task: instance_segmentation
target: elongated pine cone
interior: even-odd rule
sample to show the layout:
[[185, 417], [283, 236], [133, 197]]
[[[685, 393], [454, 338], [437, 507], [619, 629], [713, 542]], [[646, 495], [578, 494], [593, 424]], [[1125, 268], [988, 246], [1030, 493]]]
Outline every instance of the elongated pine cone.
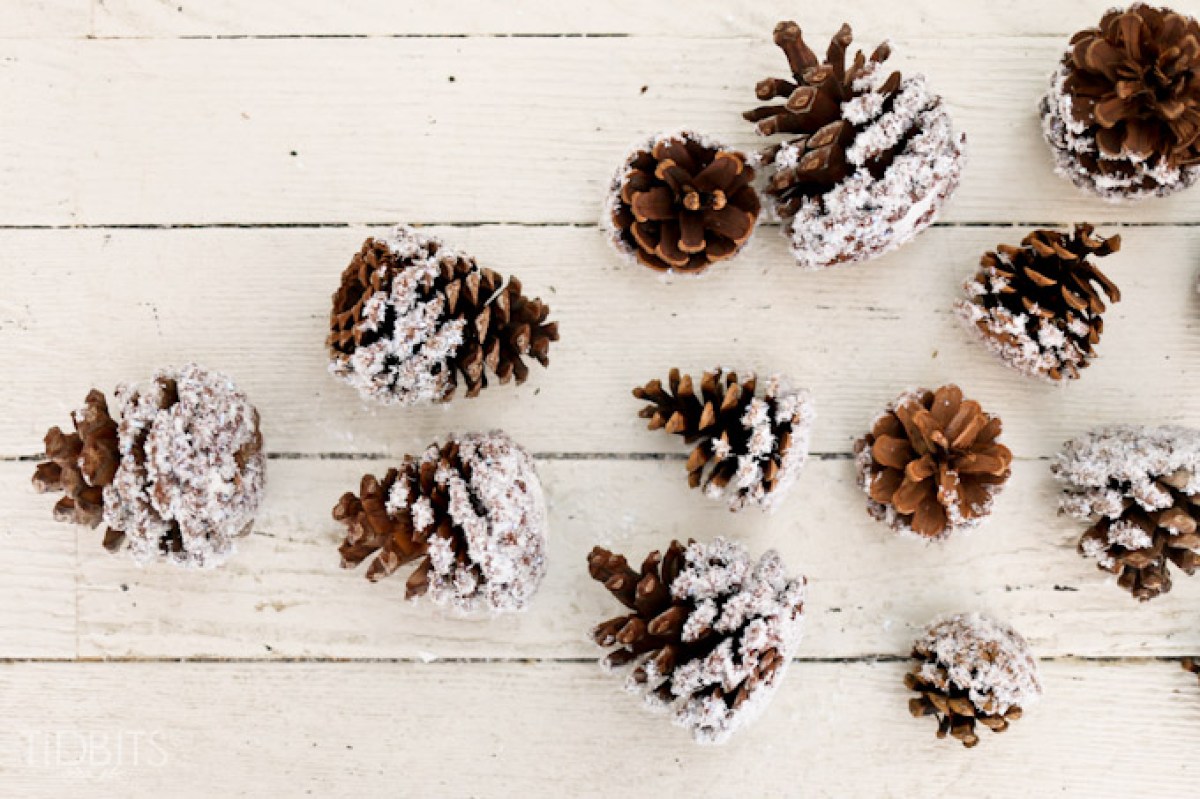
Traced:
[[831, 41], [823, 63], [807, 45], [796, 22], [779, 22], [773, 38], [786, 56], [793, 74], [790, 79], [770, 78], [758, 82], [755, 93], [760, 101], [781, 101], [744, 113], [762, 135], [795, 135], [792, 139], [765, 151], [771, 169], [767, 191], [779, 216], [787, 222], [783, 231], [800, 266], [814, 268], [868, 260], [900, 246], [930, 225], [958, 184], [964, 159], [965, 136], [955, 133], [941, 98], [931, 91], [921, 73], [907, 78], [883, 68], [891, 47], [882, 43], [868, 60], [860, 50], [848, 67], [845, 58], [852, 42], [852, 30], [845, 23]]
[[741, 381], [736, 373], [718, 368], [702, 375], [698, 387], [691, 377], [672, 368], [666, 388], [657, 379], [633, 390], [635, 398], [649, 402], [639, 414], [652, 430], [660, 429], [682, 436], [687, 445], [695, 444], [686, 464], [691, 488], [702, 488], [706, 496], [726, 502], [734, 512], [752, 505], [764, 510], [773, 510], [795, 481], [808, 456], [810, 431], [816, 413], [809, 391], [793, 389], [783, 375], [772, 375], [760, 388], [758, 378], [751, 372]]
[[72, 414], [75, 433], [52, 427], [44, 441], [48, 460], [38, 465], [32, 482], [39, 492], [64, 491], [54, 510], [55, 519], [91, 526], [107, 525], [103, 546], [114, 552], [127, 542], [130, 554], [139, 561], [162, 558], [181, 565], [206, 567], [219, 564], [233, 552], [235, 539], [249, 532], [264, 491], [265, 459], [258, 412], [227, 376], [190, 364], [179, 370], [160, 370], [148, 386], [122, 385], [116, 391], [117, 419], [111, 417], [104, 394], [96, 389], [88, 394], [84, 407]]
[[1200, 174], [1200, 26], [1194, 18], [1171, 10], [1137, 3], [1126, 9], [1115, 8], [1105, 13], [1098, 26], [1075, 33], [1040, 107], [1044, 134], [1055, 155], [1057, 171], [1080, 188], [1110, 200], [1164, 196], [1192, 186]]
[[362, 397], [385, 404], [413, 405], [451, 400], [461, 378], [467, 398], [477, 396], [488, 384], [489, 372], [501, 383], [526, 381], [528, 373], [527, 357], [547, 366], [550, 343], [558, 340], [557, 323], [546, 322], [550, 310], [542, 301], [524, 296], [520, 281], [478, 266], [474, 259], [411, 227], [400, 225], [385, 239], [368, 238], [342, 274], [340, 287], [334, 295], [329, 340], [332, 373], [358, 390]]
[[642, 696], [649, 707], [667, 709], [677, 725], [690, 729], [696, 742], [719, 743], [728, 739], [737, 729], [757, 716], [769, 701], [801, 639], [806, 580], [802, 577], [789, 577], [778, 553], [769, 550], [755, 563], [740, 544], [719, 538], [708, 544], [673, 541], [664, 555], [656, 550], [648, 555], [638, 572], [630, 568], [625, 557], [596, 546], [588, 557], [589, 573], [630, 611], [600, 624], [591, 632], [597, 644], [612, 651], [600, 661], [606, 669], [626, 671], [626, 690]]
[[919, 694], [908, 702], [913, 717], [934, 715], [938, 720], [937, 738], [949, 735], [970, 749], [978, 743], [977, 723], [995, 732], [1004, 732], [1011, 722], [1021, 718], [1024, 709], [1037, 701], [1042, 693], [1037, 662], [1024, 639], [1009, 626], [978, 614], [958, 614], [941, 619], [928, 626], [914, 643], [912, 655], [916, 663], [905, 677], [905, 686]]
[[382, 480], [368, 473], [362, 478], [359, 494], [345, 493], [333, 510], [333, 518], [346, 526], [347, 534], [339, 550], [344, 568], [353, 568], [374, 555], [365, 575], [372, 582], [391, 575], [407, 563], [417, 563], [407, 580], [407, 598], [427, 595], [439, 604], [467, 612], [478, 610], [501, 612], [523, 610], [536, 591], [545, 573], [546, 517], [541, 485], [531, 455], [502, 432], [451, 437], [445, 444], [434, 444], [418, 457], [408, 456], [400, 468], [390, 468]]
[[955, 304], [958, 315], [980, 338], [984, 344], [1007, 364], [1025, 374], [1056, 382], [1080, 377], [1080, 370], [1089, 365], [1103, 331], [1104, 295], [1114, 302], [1121, 300], [1118, 287], [1102, 273], [1089, 256], [1103, 257], [1120, 249], [1120, 235], [1106, 239], [1095, 235], [1092, 225], [1078, 224], [1071, 235], [1051, 230], [1035, 230], [1023, 239], [1020, 246], [1002, 245], [982, 257], [980, 270], [965, 286], [966, 298]]
[[1099, 569], [1118, 575], [1118, 584], [1143, 602], [1168, 592], [1172, 586], [1169, 563], [1191, 576], [1200, 564], [1200, 534], [1197, 530], [1200, 508], [1200, 431], [1177, 427], [1114, 426], [1096, 431], [1069, 442], [1052, 463], [1052, 472], [1065, 486], [1059, 510], [1069, 516], [1092, 523], [1078, 543], [1079, 554], [1096, 561]]
[[750, 238], [762, 206], [752, 184], [756, 174], [743, 155], [690, 131], [654, 136], [645, 145], [634, 150], [613, 178], [605, 221], [616, 249], [654, 271], [698, 275], [717, 262], [732, 258]]
[[963, 399], [963, 391], [953, 384], [932, 391], [920, 389], [901, 394], [874, 423], [871, 432], [856, 442], [855, 451], [860, 485], [868, 495], [868, 509], [872, 516], [889, 524], [895, 531], [935, 541], [979, 524], [991, 511], [994, 497], [1009, 477], [1012, 453], [998, 441], [1002, 426], [1000, 418], [985, 413], [977, 401]]

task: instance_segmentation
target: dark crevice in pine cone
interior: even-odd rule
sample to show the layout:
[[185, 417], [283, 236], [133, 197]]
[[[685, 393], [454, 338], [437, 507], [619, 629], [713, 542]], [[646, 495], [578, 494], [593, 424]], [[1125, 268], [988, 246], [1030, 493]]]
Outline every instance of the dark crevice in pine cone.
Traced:
[[948, 692], [922, 679], [917, 668], [905, 675], [905, 686], [921, 695], [909, 700], [909, 711], [915, 717], [935, 715], [938, 721], [937, 738], [942, 739], [948, 735], [958, 740], [967, 748], [973, 747], [980, 741], [975, 724], [980, 724], [995, 732], [1004, 732], [1011, 722], [1022, 718], [1021, 707], [1011, 707], [1003, 714], [989, 714], [977, 711], [971, 702], [966, 690], [952, 683]]
[[112, 482], [120, 462], [116, 423], [110, 415], [104, 393], [93, 389], [87, 396], [82, 412], [72, 414], [75, 432], [66, 434], [57, 426], [50, 429], [45, 437], [46, 462], [38, 464], [33, 480], [38, 492], [65, 492], [53, 509], [55, 520], [78, 524], [94, 528], [100, 524], [103, 514], [103, 489]]

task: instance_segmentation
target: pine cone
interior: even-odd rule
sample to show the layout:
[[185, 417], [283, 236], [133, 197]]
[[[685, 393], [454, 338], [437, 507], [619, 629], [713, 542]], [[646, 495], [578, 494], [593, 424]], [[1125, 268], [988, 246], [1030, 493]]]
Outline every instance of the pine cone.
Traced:
[[495, 612], [523, 610], [537, 589], [545, 572], [545, 512], [541, 486], [531, 456], [502, 432], [451, 437], [445, 445], [433, 444], [418, 458], [407, 457], [401, 467], [389, 469], [382, 481], [369, 473], [362, 478], [359, 494], [345, 493], [333, 510], [333, 518], [346, 526], [347, 534], [340, 548], [343, 568], [352, 568], [375, 555], [365, 575], [372, 582], [392, 574], [402, 566], [416, 561], [417, 566], [407, 579], [407, 598], [428, 594], [435, 602], [464, 611], [485, 608]]
[[893, 402], [875, 422], [871, 432], [856, 442], [855, 448], [860, 487], [869, 495], [868, 509], [872, 516], [889, 524], [895, 531], [931, 540], [942, 539], [958, 531], [974, 527], [991, 512], [993, 499], [1010, 475], [1011, 452], [997, 440], [1001, 431], [1001, 420], [984, 412], [976, 401], [963, 399], [962, 391], [955, 385], [944, 386], [934, 392], [922, 389], [904, 393]]
[[626, 558], [596, 546], [588, 557], [589, 573], [632, 612], [601, 623], [591, 633], [599, 646], [613, 649], [600, 663], [611, 670], [627, 667], [626, 690], [643, 696], [649, 706], [669, 709], [676, 724], [690, 729], [695, 740], [706, 743], [723, 743], [738, 728], [756, 716], [769, 701], [801, 639], [805, 578], [789, 578], [779, 554], [769, 550], [755, 565], [742, 545], [719, 538], [708, 544], [672, 542], [665, 555], [655, 551], [646, 556], [640, 574], [629, 567]]
[[1005, 731], [1042, 693], [1037, 662], [1024, 639], [1009, 626], [977, 614], [959, 614], [933, 622], [914, 643], [912, 656], [917, 662], [905, 678], [906, 687], [920, 694], [908, 703], [913, 717], [936, 715], [938, 722], [937, 738], [945, 738], [947, 733], [968, 748], [977, 745], [976, 722], [998, 733]]
[[888, 44], [879, 45], [868, 60], [860, 50], [848, 68], [845, 57], [853, 39], [850, 27], [844, 24], [831, 41], [824, 64], [806, 44], [796, 22], [781, 22], [775, 27], [774, 40], [788, 58], [792, 79], [767, 78], [756, 85], [758, 100], [783, 100], [744, 113], [762, 135], [801, 134], [764, 152], [772, 168], [767, 189], [777, 213], [787, 221], [784, 231], [796, 259], [803, 267], [816, 268], [871, 259], [905, 243], [933, 222], [945, 200], [958, 186], [966, 137], [955, 133], [940, 97], [930, 91], [923, 74], [904, 79], [899, 72], [886, 72], [882, 66], [891, 53]]
[[222, 562], [233, 550], [233, 540], [248, 533], [263, 493], [265, 463], [256, 410], [228, 377], [192, 364], [177, 370], [159, 370], [149, 387], [121, 386], [116, 393], [119, 424], [110, 416], [103, 392], [90, 391], [83, 408], [72, 415], [76, 433], [65, 434], [55, 426], [45, 438], [48, 461], [38, 465], [32, 482], [39, 492], [65, 491], [54, 510], [55, 519], [91, 526], [107, 525], [103, 546], [114, 552], [126, 541], [135, 560], [163, 558], [180, 565], [209, 566]]
[[768, 511], [774, 508], [791, 487], [807, 458], [811, 425], [815, 417], [811, 396], [806, 390], [793, 390], [785, 377], [775, 374], [766, 381], [760, 396], [757, 377], [752, 373], [740, 381], [737, 374], [718, 368], [702, 375], [698, 392], [692, 378], [672, 368], [666, 389], [658, 379], [633, 390], [634, 397], [649, 402], [638, 415], [649, 422], [649, 430], [663, 429], [683, 437], [686, 444], [696, 444], [686, 464], [691, 488], [703, 487], [706, 496], [727, 502], [733, 512], [752, 505]]
[[557, 323], [546, 323], [549, 307], [522, 294], [521, 282], [512, 277], [507, 283], [494, 271], [478, 267], [473, 258], [450, 249], [438, 239], [401, 224], [385, 239], [369, 238], [342, 274], [340, 287], [334, 295], [328, 346], [331, 354], [331, 372], [370, 399], [385, 404], [411, 405], [451, 400], [461, 375], [469, 398], [488, 386], [487, 371], [504, 384], [514, 377], [519, 385], [528, 377], [527, 356], [547, 366], [550, 343], [558, 339]]
[[1055, 155], [1057, 172], [1085, 190], [1111, 200], [1164, 196], [1191, 186], [1200, 174], [1200, 26], [1195, 19], [1171, 10], [1137, 3], [1126, 9], [1108, 10], [1097, 27], [1075, 33], [1040, 107], [1044, 134]]
[[733, 257], [750, 238], [762, 206], [752, 183], [756, 174], [743, 155], [687, 130], [673, 134], [660, 134], [632, 152], [613, 178], [605, 221], [614, 247], [643, 265], [661, 273], [703, 274], [713, 263]]
[[1094, 235], [1092, 225], [1078, 224], [1070, 236], [1051, 230], [1035, 230], [1023, 239], [1020, 247], [999, 244], [998, 251], [984, 254], [979, 271], [964, 287], [968, 298], [955, 304], [959, 317], [976, 332], [987, 347], [1009, 365], [1025, 374], [1053, 381], [1077, 378], [1095, 355], [1093, 347], [1099, 342], [1103, 329], [1102, 314], [1106, 308], [1101, 292], [1114, 302], [1121, 300], [1118, 288], [1089, 259], [1090, 254], [1102, 257], [1119, 250], [1120, 236], [1105, 239]]
[[1081, 555], [1096, 560], [1100, 569], [1118, 575], [1118, 584], [1140, 600], [1149, 600], [1171, 590], [1170, 562], [1190, 576], [1200, 564], [1200, 534], [1197, 530], [1200, 505], [1200, 432], [1183, 428], [1118, 426], [1101, 429], [1068, 443], [1052, 464], [1052, 472], [1065, 486], [1059, 512], [1093, 523], [1079, 541], [1078, 549]]
[[1184, 670], [1196, 674], [1200, 674], [1200, 665], [1195, 658], [1190, 657], [1186, 657], [1181, 660], [1181, 665]]

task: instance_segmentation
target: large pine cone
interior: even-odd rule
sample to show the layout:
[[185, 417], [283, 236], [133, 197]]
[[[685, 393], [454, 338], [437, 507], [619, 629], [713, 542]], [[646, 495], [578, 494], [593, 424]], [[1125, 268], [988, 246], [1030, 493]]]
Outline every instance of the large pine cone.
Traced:
[[361, 479], [360, 494], [345, 493], [333, 510], [333, 518], [346, 526], [347, 534], [340, 548], [343, 568], [351, 568], [375, 555], [365, 575], [373, 581], [389, 576], [407, 563], [418, 563], [406, 581], [408, 599], [428, 594], [434, 601], [464, 611], [487, 609], [496, 612], [522, 610], [538, 588], [545, 571], [545, 510], [541, 486], [531, 455], [501, 432], [453, 437], [444, 445], [432, 444], [419, 458], [407, 457], [401, 467], [389, 469], [382, 481], [369, 473]]
[[1194, 18], [1170, 10], [1137, 3], [1126, 9], [1109, 10], [1097, 26], [1075, 34], [1040, 106], [1044, 133], [1055, 154], [1058, 172], [1081, 188], [1108, 199], [1119, 200], [1166, 195], [1193, 185], [1200, 174], [1200, 26]]
[[614, 649], [600, 662], [609, 669], [627, 668], [626, 689], [645, 698], [649, 706], [668, 708], [675, 723], [691, 730], [695, 740], [706, 743], [722, 743], [739, 727], [754, 717], [768, 703], [801, 639], [805, 589], [804, 577], [789, 578], [778, 554], [769, 550], [755, 565], [742, 545], [719, 538], [708, 544], [672, 542], [665, 555], [651, 551], [638, 572], [629, 567], [626, 558], [596, 546], [588, 557], [589, 573], [631, 611], [597, 625], [592, 634], [597, 645]]
[[1117, 286], [1102, 273], [1089, 256], [1103, 257], [1120, 249], [1120, 235], [1106, 239], [1093, 235], [1093, 226], [1079, 223], [1071, 236], [1052, 230], [1035, 230], [1023, 239], [1020, 246], [999, 245], [998, 251], [986, 253], [981, 260], [981, 270], [964, 286], [968, 298], [957, 303], [956, 310], [963, 321], [976, 331], [987, 347], [1009, 365], [1023, 373], [1053, 381], [1079, 378], [1081, 369], [1089, 365], [1103, 331], [1102, 313], [1107, 309], [1101, 293], [1114, 302], [1121, 300]]
[[691, 377], [671, 369], [667, 388], [657, 379], [633, 390], [634, 397], [649, 402], [640, 413], [651, 430], [661, 429], [682, 436], [687, 444], [696, 444], [686, 464], [691, 488], [702, 487], [706, 496], [727, 502], [733, 512], [752, 505], [767, 510], [773, 509], [791, 487], [807, 458], [811, 425], [815, 417], [811, 395], [805, 390], [793, 390], [784, 376], [772, 375], [759, 390], [758, 380], [752, 372], [740, 381], [736, 373], [718, 368], [702, 375], [698, 388]]
[[907, 392], [896, 399], [876, 421], [870, 433], [857, 441], [855, 447], [860, 486], [867, 492], [870, 515], [888, 523], [895, 531], [931, 540], [944, 538], [955, 532], [975, 526], [992, 511], [993, 498], [1010, 476], [1011, 452], [997, 440], [1001, 432], [1001, 420], [984, 412], [977, 401], [964, 400], [962, 390], [949, 384], [934, 391], [922, 390]]
[[613, 179], [606, 221], [617, 249], [655, 271], [700, 274], [714, 263], [733, 257], [750, 238], [762, 206], [752, 184], [755, 174], [743, 155], [689, 131], [653, 136], [645, 146], [632, 152]]
[[945, 200], [958, 186], [966, 137], [955, 133], [940, 97], [930, 91], [922, 74], [903, 79], [899, 72], [886, 72], [882, 66], [891, 53], [887, 43], [878, 47], [868, 60], [860, 50], [849, 67], [845, 60], [852, 41], [851, 28], [844, 24], [832, 40], [823, 63], [807, 45], [796, 22], [781, 22], [775, 27], [774, 40], [787, 57], [792, 73], [791, 79], [769, 78], [759, 82], [755, 90], [759, 100], [783, 100], [744, 113], [762, 135], [800, 134], [765, 153], [772, 169], [767, 189], [777, 213], [787, 221], [784, 230], [798, 263], [810, 269], [873, 258], [905, 243], [933, 222]]
[[1200, 534], [1197, 530], [1200, 507], [1200, 432], [1183, 428], [1116, 426], [1094, 432], [1068, 443], [1052, 464], [1053, 474], [1065, 484], [1060, 512], [1092, 523], [1079, 542], [1079, 553], [1096, 561], [1100, 569], [1118, 575], [1118, 584], [1140, 600], [1149, 600], [1171, 590], [1170, 562], [1190, 576], [1200, 564]]
[[452, 250], [434, 237], [401, 224], [386, 239], [369, 238], [342, 274], [340, 287], [334, 295], [329, 340], [332, 373], [358, 390], [363, 397], [385, 404], [413, 404], [450, 401], [461, 377], [470, 398], [488, 386], [488, 371], [504, 384], [515, 377], [518, 385], [526, 380], [529, 370], [523, 358], [530, 357], [547, 366], [550, 343], [558, 340], [557, 323], [547, 323], [549, 308], [539, 300], [526, 297], [517, 278], [506, 281], [494, 271], [478, 267], [473, 258]]

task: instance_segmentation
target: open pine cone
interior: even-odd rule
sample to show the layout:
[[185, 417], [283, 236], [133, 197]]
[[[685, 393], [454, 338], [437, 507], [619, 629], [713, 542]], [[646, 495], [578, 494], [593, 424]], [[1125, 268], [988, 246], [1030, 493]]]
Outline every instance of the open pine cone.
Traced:
[[400, 468], [390, 468], [382, 480], [368, 473], [362, 477], [359, 494], [345, 493], [333, 510], [333, 518], [346, 526], [347, 534], [339, 550], [344, 568], [353, 568], [374, 555], [365, 577], [373, 581], [389, 576], [408, 563], [418, 564], [407, 579], [407, 598], [429, 595], [435, 602], [463, 611], [485, 609], [495, 612], [523, 610], [538, 588], [545, 572], [545, 509], [541, 486], [531, 455], [502, 432], [451, 437], [445, 445], [433, 444], [419, 457], [407, 457]]
[[1163, 196], [1191, 186], [1200, 174], [1200, 26], [1195, 19], [1171, 10], [1137, 3], [1125, 9], [1108, 10], [1097, 27], [1075, 33], [1040, 107], [1045, 137], [1055, 153], [1057, 171], [1083, 189], [1110, 200]]
[[672, 542], [666, 553], [650, 552], [638, 572], [629, 567], [626, 558], [596, 546], [588, 557], [589, 573], [630, 611], [598, 625], [591, 634], [598, 645], [613, 649], [601, 662], [607, 669], [627, 671], [626, 690], [642, 696], [650, 707], [668, 709], [675, 723], [691, 730], [695, 741], [720, 744], [757, 715], [768, 702], [801, 640], [806, 579], [789, 577], [778, 554], [770, 550], [755, 564], [742, 545], [719, 538], [709, 544]]
[[1102, 429], [1067, 443], [1052, 465], [1053, 474], [1065, 484], [1060, 512], [1092, 523], [1079, 541], [1079, 553], [1096, 561], [1099, 569], [1118, 575], [1118, 584], [1140, 600], [1149, 600], [1169, 591], [1172, 585], [1169, 563], [1191, 576], [1200, 564], [1200, 533], [1197, 529], [1200, 507], [1200, 431], [1177, 427], [1116, 426]]
[[978, 744], [977, 723], [995, 732], [1004, 732], [1011, 722], [1021, 718], [1024, 709], [1036, 701], [1042, 693], [1037, 662], [1024, 639], [1009, 626], [977, 614], [957, 614], [930, 624], [914, 643], [912, 655], [916, 662], [905, 678], [905, 686], [919, 694], [908, 703], [914, 717], [933, 715], [938, 719], [937, 738], [945, 738], [948, 734], [969, 748]]
[[44, 438], [48, 461], [38, 464], [32, 483], [39, 492], [64, 491], [54, 510], [55, 519], [90, 526], [107, 525], [103, 546], [114, 552], [125, 542], [136, 560], [163, 558], [180, 565], [209, 566], [218, 564], [233, 552], [233, 540], [248, 533], [263, 495], [265, 461], [257, 411], [228, 377], [192, 364], [177, 370], [160, 370], [148, 387], [121, 385], [116, 392], [117, 422], [111, 417], [103, 392], [91, 390], [82, 409], [72, 414], [74, 434], [54, 426]]
[[997, 440], [1001, 432], [1001, 420], [984, 412], [977, 401], [963, 399], [963, 392], [956, 385], [946, 385], [934, 392], [922, 389], [906, 392], [896, 399], [875, 422], [870, 432], [854, 444], [860, 485], [868, 495], [868, 509], [872, 516], [889, 524], [895, 531], [931, 540], [942, 539], [958, 531], [974, 527], [991, 512], [993, 499], [1010, 475], [1011, 452]]
[[516, 277], [506, 281], [493, 270], [478, 267], [473, 258], [453, 250], [434, 237], [401, 224], [385, 239], [368, 238], [342, 274], [340, 287], [334, 295], [328, 342], [333, 374], [358, 390], [362, 397], [385, 404], [411, 405], [451, 400], [461, 379], [470, 398], [488, 386], [488, 372], [503, 384], [514, 378], [519, 385], [528, 377], [527, 356], [547, 366], [550, 343], [558, 340], [557, 323], [548, 323], [549, 308], [539, 300], [526, 298]]
[[764, 154], [771, 167], [767, 191], [778, 214], [787, 221], [784, 231], [796, 259], [803, 267], [816, 268], [871, 259], [905, 243], [934, 221], [943, 203], [958, 185], [964, 157], [965, 136], [955, 134], [941, 98], [929, 89], [923, 74], [904, 79], [899, 72], [887, 72], [882, 66], [891, 53], [886, 43], [877, 48], [868, 60], [860, 50], [848, 67], [845, 60], [853, 38], [850, 27], [844, 24], [832, 40], [823, 63], [807, 45], [796, 22], [781, 22], [775, 27], [774, 40], [786, 56], [793, 75], [789, 79], [769, 78], [757, 83], [756, 94], [761, 101], [783, 100], [744, 113], [762, 135], [795, 135]]
[[733, 512], [753, 505], [765, 510], [773, 510], [795, 481], [808, 456], [809, 434], [815, 415], [810, 394], [804, 390], [793, 390], [785, 376], [772, 375], [759, 390], [759, 381], [752, 372], [740, 381], [736, 373], [717, 368], [702, 375], [699, 385], [675, 368], [670, 371], [667, 388], [657, 379], [633, 390], [634, 397], [649, 402], [638, 415], [649, 420], [647, 428], [680, 435], [688, 445], [696, 444], [686, 464], [691, 488], [701, 487], [708, 497], [725, 501]]
[[1089, 365], [1103, 330], [1102, 313], [1107, 309], [1101, 293], [1114, 302], [1121, 300], [1119, 290], [1088, 257], [1105, 256], [1120, 249], [1120, 236], [1105, 239], [1094, 235], [1092, 225], [1078, 224], [1071, 236], [1053, 230], [1035, 230], [1023, 239], [1020, 246], [999, 245], [996, 252], [988, 252], [982, 257], [980, 270], [965, 286], [967, 298], [956, 303], [957, 313], [993, 353], [1020, 372], [1054, 381], [1079, 378], [1081, 369]]
[[714, 263], [733, 257], [750, 238], [762, 206], [752, 185], [755, 174], [743, 155], [687, 130], [671, 134], [660, 134], [632, 152], [613, 178], [605, 221], [615, 248], [645, 266], [660, 272], [701, 274]]

